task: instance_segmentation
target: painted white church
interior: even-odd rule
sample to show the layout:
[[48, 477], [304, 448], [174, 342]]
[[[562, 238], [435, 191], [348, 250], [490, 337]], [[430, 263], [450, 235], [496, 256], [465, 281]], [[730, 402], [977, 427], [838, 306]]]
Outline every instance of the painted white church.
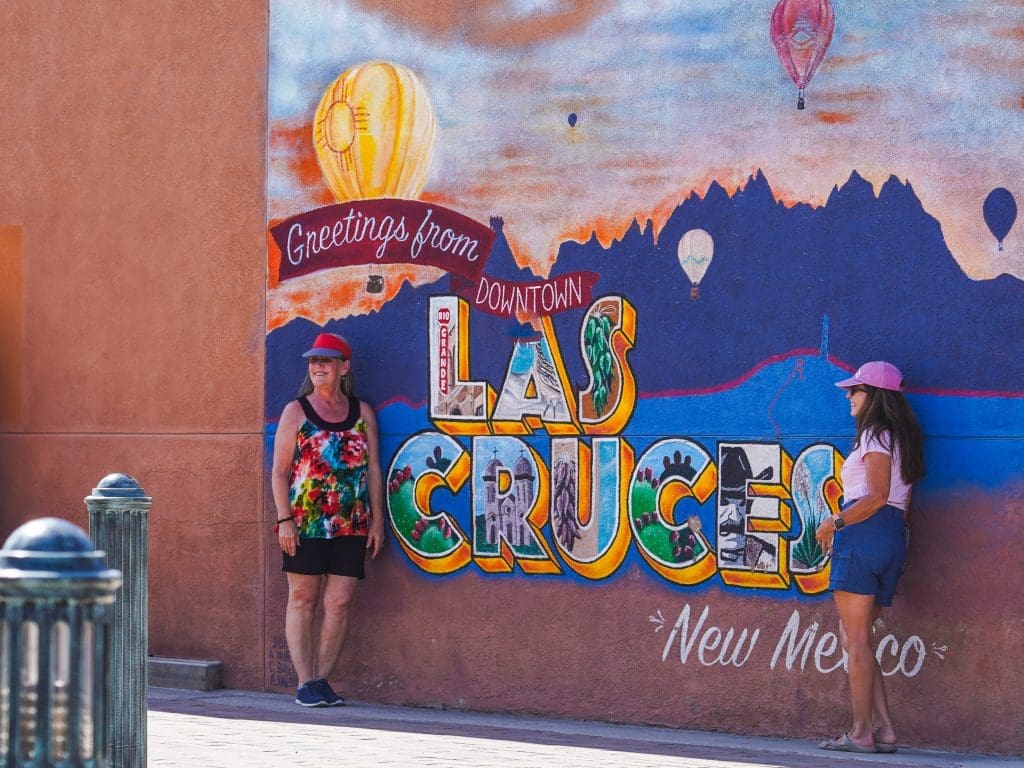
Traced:
[[534, 483], [535, 479], [530, 462], [521, 455], [513, 465], [513, 481], [510, 490], [504, 495], [499, 495], [499, 477], [502, 472], [507, 472], [502, 462], [496, 457], [489, 462], [484, 473], [485, 503], [484, 507], [486, 538], [487, 544], [496, 545], [501, 537], [514, 546], [533, 544], [534, 538], [525, 520], [534, 500]]

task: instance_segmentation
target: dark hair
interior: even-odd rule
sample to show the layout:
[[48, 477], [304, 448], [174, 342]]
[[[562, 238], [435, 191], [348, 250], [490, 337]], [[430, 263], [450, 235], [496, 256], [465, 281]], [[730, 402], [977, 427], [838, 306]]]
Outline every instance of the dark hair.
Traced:
[[[342, 395], [349, 397], [355, 396], [355, 388], [353, 375], [350, 367], [349, 372], [341, 377], [339, 383], [339, 389]], [[306, 396], [313, 392], [314, 389], [308, 370], [297, 393], [297, 397], [301, 398]]]
[[853, 447], [859, 447], [863, 435], [871, 434], [884, 441], [884, 433], [888, 432], [900, 455], [900, 471], [903, 481], [909, 485], [925, 476], [923, 435], [918, 421], [902, 392], [862, 385], [866, 393], [864, 406], [856, 417], [856, 435]]

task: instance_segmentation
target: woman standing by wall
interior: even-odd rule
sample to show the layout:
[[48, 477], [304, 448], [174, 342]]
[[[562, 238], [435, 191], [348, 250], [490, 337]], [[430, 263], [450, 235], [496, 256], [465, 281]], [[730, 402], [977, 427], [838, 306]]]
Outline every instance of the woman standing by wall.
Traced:
[[912, 484], [924, 476], [923, 440], [919, 424], [903, 394], [903, 376], [894, 365], [881, 361], [865, 363], [853, 376], [835, 385], [845, 390], [857, 428], [853, 448], [841, 471], [845, 502], [840, 513], [824, 520], [816, 531], [817, 541], [832, 554], [830, 586], [840, 619], [840, 632], [847, 655], [853, 717], [853, 727], [840, 737], [820, 743], [822, 749], [853, 752], [896, 752], [896, 736], [890, 715], [883, 677], [872, 650], [871, 629], [882, 608], [890, 606], [905, 564], [907, 545], [907, 520]]
[[[327, 682], [338, 660], [347, 629], [350, 603], [359, 579], [363, 579], [366, 550], [375, 558], [383, 543], [383, 503], [377, 426], [372, 407], [354, 397], [351, 372], [351, 349], [343, 337], [321, 332], [304, 356], [308, 361], [308, 372], [297, 399], [285, 405], [276, 431], [272, 473], [272, 487], [277, 517], [278, 537], [289, 587], [285, 631], [290, 654], [299, 681], [295, 702], [305, 707], [336, 706], [344, 703]], [[323, 619], [318, 643], [314, 643], [313, 631], [315, 612], [322, 593]]]

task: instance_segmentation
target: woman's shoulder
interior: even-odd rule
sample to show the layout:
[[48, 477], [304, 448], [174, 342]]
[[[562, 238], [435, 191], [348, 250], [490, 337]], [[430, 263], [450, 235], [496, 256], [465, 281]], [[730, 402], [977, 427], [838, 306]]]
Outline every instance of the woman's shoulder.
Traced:
[[882, 425], [871, 425], [865, 428], [860, 441], [862, 453], [877, 452], [888, 454], [892, 453], [893, 440], [891, 431], [886, 427]]
[[304, 398], [290, 400], [282, 410], [281, 419], [282, 421], [288, 417], [294, 418], [303, 414], [304, 409], [300, 400], [304, 400]]
[[278, 422], [277, 429], [278, 432], [294, 431], [297, 432], [305, 418], [305, 415], [302, 407], [298, 400], [293, 400], [285, 405]]

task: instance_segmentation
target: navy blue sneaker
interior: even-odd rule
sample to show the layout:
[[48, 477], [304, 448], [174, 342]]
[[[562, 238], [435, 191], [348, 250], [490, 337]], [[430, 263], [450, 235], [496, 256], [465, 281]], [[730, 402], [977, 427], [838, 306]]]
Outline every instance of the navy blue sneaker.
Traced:
[[328, 706], [328, 702], [321, 691], [318, 685], [318, 681], [310, 681], [301, 685], [297, 688], [295, 702], [297, 704], [304, 707], [321, 707]]
[[315, 687], [317, 692], [323, 700], [326, 706], [343, 706], [345, 702], [332, 688], [326, 679], [321, 678], [316, 680], [312, 681], [311, 685]]

